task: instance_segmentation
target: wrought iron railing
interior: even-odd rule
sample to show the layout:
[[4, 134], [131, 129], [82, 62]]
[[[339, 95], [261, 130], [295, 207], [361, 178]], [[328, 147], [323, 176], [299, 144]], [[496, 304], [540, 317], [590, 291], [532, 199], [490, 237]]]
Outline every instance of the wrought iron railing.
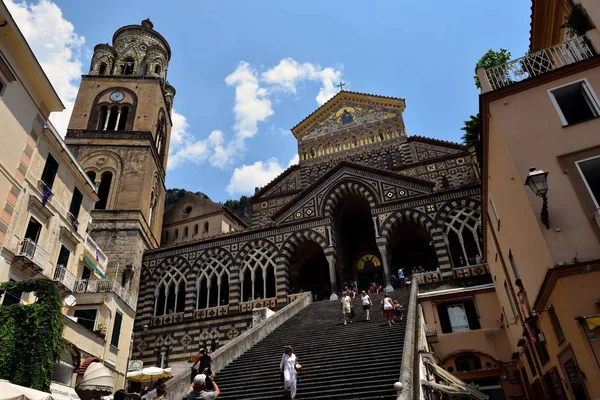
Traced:
[[594, 53], [585, 36], [581, 36], [556, 45], [543, 49], [507, 63], [486, 69], [485, 73], [492, 90], [494, 90], [511, 85], [529, 78], [537, 76], [579, 61], [593, 57]]
[[135, 311], [136, 309], [136, 299], [129, 293], [115, 280], [79, 280], [74, 283], [73, 292], [76, 293], [104, 293], [109, 292], [117, 294], [119, 297]]
[[53, 281], [58, 282], [66, 288], [71, 291], [72, 291], [75, 285], [76, 280], [76, 276], [69, 271], [65, 266], [61, 265], [57, 265], [54, 272], [53, 277]]
[[18, 255], [26, 258], [34, 264], [35, 264], [38, 269], [45, 272], [48, 262], [48, 253], [44, 249], [37, 245], [37, 243], [30, 239], [25, 238], [21, 241]]

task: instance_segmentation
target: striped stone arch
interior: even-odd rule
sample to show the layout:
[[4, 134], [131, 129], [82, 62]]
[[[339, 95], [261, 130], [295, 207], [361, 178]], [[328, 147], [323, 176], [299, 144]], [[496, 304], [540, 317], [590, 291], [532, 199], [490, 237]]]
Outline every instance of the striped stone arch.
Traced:
[[343, 197], [348, 194], [356, 194], [361, 196], [367, 200], [371, 208], [372, 209], [376, 207], [379, 201], [376, 191], [363, 182], [346, 179], [336, 183], [334, 187], [328, 191], [328, 193], [324, 196], [323, 207], [323, 216], [330, 217], [336, 206]]
[[238, 252], [235, 257], [235, 263], [238, 267], [240, 265], [248, 254], [253, 248], [260, 247], [268, 248], [277, 255], [279, 253], [278, 249], [275, 244], [271, 241], [267, 239], [261, 239], [257, 239], [246, 242]]
[[[277, 297], [277, 286], [282, 267], [280, 253], [277, 247], [270, 241], [266, 239], [257, 239], [246, 243], [236, 256], [237, 274], [239, 281], [238, 285], [240, 292], [237, 297], [241, 301], [249, 298], [256, 301], [257, 296], [261, 298], [270, 297]], [[269, 281], [269, 275], [273, 278], [274, 286], [270, 286]], [[272, 295], [268, 294], [272, 291]]]
[[439, 209], [435, 219], [439, 226], [443, 226], [444, 222], [448, 215], [453, 209], [460, 208], [470, 208], [479, 211], [481, 208], [481, 204], [478, 200], [470, 198], [464, 198], [462, 199], [457, 199], [451, 200], [447, 202], [442, 206]]
[[205, 251], [197, 258], [192, 267], [193, 274], [197, 276], [201, 271], [199, 270], [204, 263], [210, 258], [214, 258], [214, 257], [226, 259], [230, 265], [234, 265], [234, 258], [232, 254], [228, 251], [220, 247], [212, 249], [209, 249]]
[[420, 211], [413, 209], [405, 209], [397, 212], [389, 216], [381, 226], [381, 236], [377, 241], [379, 246], [385, 246], [389, 252], [389, 240], [394, 230], [403, 222], [413, 222], [425, 228], [431, 237], [438, 262], [443, 277], [448, 277], [452, 276], [452, 268], [448, 251], [444, 238], [443, 228], [434, 221], [431, 217]]
[[189, 274], [191, 270], [191, 266], [188, 260], [181, 256], [175, 255], [177, 256], [171, 256], [164, 259], [159, 263], [152, 273], [152, 278], [153, 280], [157, 278], [160, 280], [161, 277], [170, 270], [175, 268], [179, 272], [185, 276]]
[[293, 254], [298, 246], [306, 242], [311, 241], [315, 243], [321, 247], [324, 252], [327, 250], [328, 246], [327, 240], [324, 236], [313, 230], [304, 230], [295, 232], [287, 238], [281, 247], [280, 253], [282, 260], [288, 263]]
[[[158, 265], [153, 274], [153, 278], [151, 282], [155, 283], [154, 290], [154, 306], [153, 313], [155, 316], [166, 315], [168, 314], [166, 298], [171, 291], [176, 291], [174, 313], [182, 312], [189, 309], [189, 281], [187, 277], [191, 268], [189, 262], [184, 258], [180, 256], [172, 256], [166, 258]], [[177, 309], [180, 296], [184, 296], [183, 310]], [[162, 311], [159, 311], [159, 298], [164, 298], [164, 307]], [[183, 281], [183, 293], [180, 289], [180, 285]], [[165, 296], [160, 294], [164, 292]]]

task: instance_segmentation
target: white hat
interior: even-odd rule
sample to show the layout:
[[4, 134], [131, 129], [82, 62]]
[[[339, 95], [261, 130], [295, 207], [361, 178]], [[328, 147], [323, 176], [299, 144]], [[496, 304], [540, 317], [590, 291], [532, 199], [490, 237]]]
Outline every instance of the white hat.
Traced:
[[194, 385], [203, 386], [205, 385], [206, 379], [206, 375], [204, 374], [199, 374], [195, 376], [193, 381]]

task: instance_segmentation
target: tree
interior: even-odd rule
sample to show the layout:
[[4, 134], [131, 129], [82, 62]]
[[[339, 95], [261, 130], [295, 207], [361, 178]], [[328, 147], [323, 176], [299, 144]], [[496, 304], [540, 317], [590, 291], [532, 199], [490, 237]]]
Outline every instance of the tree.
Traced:
[[482, 158], [482, 152], [481, 137], [482, 129], [480, 117], [480, 113], [470, 116], [470, 119], [464, 122], [464, 126], [460, 129], [464, 131], [462, 138], [463, 144], [469, 148], [475, 147], [475, 149], [478, 161], [481, 166]]
[[24, 305], [19, 303], [6, 306], [0, 306], [0, 378], [8, 380], [19, 385], [48, 392], [52, 377], [54, 363], [58, 360], [66, 342], [62, 337], [64, 323], [62, 318], [61, 307], [61, 299], [51, 280], [41, 279], [30, 279], [25, 281], [15, 282], [5, 282], [0, 285], [0, 289], [8, 293], [34, 293], [37, 299], [33, 304]]
[[[500, 65], [507, 63], [511, 59], [511, 54], [508, 50], [504, 49], [500, 49], [500, 51], [495, 51], [490, 49], [476, 62], [476, 68], [481, 67], [488, 69]], [[481, 84], [479, 79], [476, 74], [474, 77], [476, 87], [481, 89]], [[506, 78], [508, 79], [508, 75]]]
[[252, 215], [252, 205], [248, 196], [242, 195], [239, 200], [228, 199], [223, 205], [229, 208], [241, 219], [249, 225], [251, 225]]

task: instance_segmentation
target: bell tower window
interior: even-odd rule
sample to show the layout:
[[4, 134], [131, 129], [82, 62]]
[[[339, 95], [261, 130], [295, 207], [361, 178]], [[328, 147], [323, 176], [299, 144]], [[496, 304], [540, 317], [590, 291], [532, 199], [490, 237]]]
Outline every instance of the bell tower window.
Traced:
[[135, 60], [131, 57], [127, 57], [123, 62], [120, 67], [121, 67], [121, 75], [133, 75], [134, 73]]
[[105, 75], [106, 73], [107, 68], [107, 64], [103, 62], [100, 64], [99, 71], [99, 75]]
[[117, 120], [119, 116], [119, 107], [117, 106], [111, 106], [109, 110], [107, 119], [105, 125], [104, 130], [116, 130], [117, 124]]
[[100, 111], [99, 116], [97, 130], [103, 130], [106, 128], [104, 128], [107, 122], [108, 110], [108, 106], [105, 105], [100, 107]]
[[160, 65], [156, 65], [154, 71], [155, 74], [160, 75], [161, 71], [161, 67]]
[[109, 197], [112, 180], [112, 172], [107, 171], [102, 173], [99, 187], [98, 192], [99, 201], [96, 202], [95, 209], [106, 209], [108, 202], [108, 197]]
[[121, 108], [120, 106], [119, 114], [117, 118], [117, 126], [115, 130], [117, 130], [121, 131], [125, 130], [127, 120], [129, 112], [129, 107], [127, 106], [122, 106]]

